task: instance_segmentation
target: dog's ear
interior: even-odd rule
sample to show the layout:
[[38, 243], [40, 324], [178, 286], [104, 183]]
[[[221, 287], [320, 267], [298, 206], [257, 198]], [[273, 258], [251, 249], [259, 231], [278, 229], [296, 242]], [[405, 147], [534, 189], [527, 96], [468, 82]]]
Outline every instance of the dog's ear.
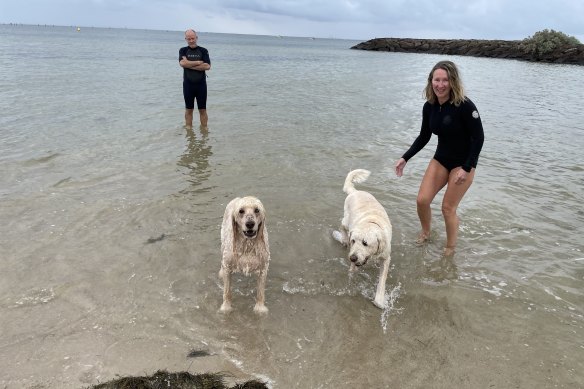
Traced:
[[258, 238], [262, 241], [264, 241], [266, 232], [266, 223], [265, 225], [266, 219], [265, 211], [263, 207], [264, 206], [259, 206], [260, 213], [258, 223], [260, 224], [258, 227]]
[[376, 254], [377, 255], [378, 255], [384, 252], [386, 248], [386, 243], [384, 239], [383, 240], [383, 235], [380, 230], [379, 232], [376, 233], [376, 236], [378, 247]]
[[239, 225], [236, 220], [237, 215], [239, 211], [239, 202], [235, 202], [233, 210], [230, 217], [231, 221], [231, 230], [232, 236], [233, 248], [235, 251], [235, 243], [239, 237], [240, 235], [238, 229], [239, 229]]
[[265, 236], [265, 220], [263, 220], [259, 222], [257, 238], [260, 242], [264, 242]]
[[261, 216], [259, 220], [258, 233], [257, 238], [258, 246], [267, 258], [268, 262], [270, 256], [268, 238], [268, 233], [266, 225], [266, 218], [263, 208], [261, 211]]

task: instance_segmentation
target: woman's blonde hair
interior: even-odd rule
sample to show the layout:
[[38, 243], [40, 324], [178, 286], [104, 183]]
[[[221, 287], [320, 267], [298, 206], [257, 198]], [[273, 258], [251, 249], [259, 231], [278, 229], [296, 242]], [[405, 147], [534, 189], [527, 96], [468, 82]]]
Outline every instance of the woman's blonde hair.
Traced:
[[427, 81], [427, 84], [424, 90], [424, 94], [427, 101], [433, 104], [438, 101], [433, 89], [432, 84], [433, 74], [437, 69], [441, 69], [447, 72], [450, 88], [450, 97], [449, 101], [456, 106], [459, 106], [466, 99], [463, 86], [456, 65], [450, 61], [440, 61], [434, 66], [429, 74]]

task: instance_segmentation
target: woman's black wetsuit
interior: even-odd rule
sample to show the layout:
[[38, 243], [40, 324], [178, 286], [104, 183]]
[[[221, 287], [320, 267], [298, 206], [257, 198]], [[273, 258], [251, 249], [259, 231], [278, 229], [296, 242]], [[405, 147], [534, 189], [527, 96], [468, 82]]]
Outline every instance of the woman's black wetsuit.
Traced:
[[449, 101], [441, 105], [437, 103], [433, 104], [426, 102], [423, 107], [423, 119], [420, 133], [408, 151], [402, 157], [407, 161], [422, 149], [429, 141], [433, 132], [438, 136], [438, 143], [434, 158], [449, 171], [460, 166], [467, 172], [471, 172], [471, 168], [476, 168], [479, 156], [484, 140], [484, 136], [482, 124], [477, 108], [471, 100], [467, 98], [458, 107]]

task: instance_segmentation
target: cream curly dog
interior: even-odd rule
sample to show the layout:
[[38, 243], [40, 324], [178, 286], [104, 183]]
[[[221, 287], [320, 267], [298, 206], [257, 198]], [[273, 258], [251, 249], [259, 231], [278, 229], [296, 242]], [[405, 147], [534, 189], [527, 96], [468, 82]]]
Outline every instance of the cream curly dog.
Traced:
[[269, 310], [265, 305], [265, 287], [270, 257], [265, 209], [260, 200], [254, 197], [250, 196], [231, 200], [226, 207], [221, 228], [221, 242], [222, 258], [219, 276], [223, 281], [223, 302], [220, 308], [221, 313], [231, 311], [231, 273], [238, 272], [248, 275], [255, 272], [258, 278], [256, 303], [253, 310], [258, 313], [264, 313]]
[[392, 231], [392, 226], [389, 218], [384, 208], [370, 193], [355, 189], [353, 183], [359, 183], [365, 181], [370, 175], [369, 171], [362, 169], [352, 171], [347, 175], [343, 189], [347, 196], [344, 203], [344, 214], [341, 224], [341, 231], [333, 231], [333, 237], [344, 245], [349, 247], [349, 259], [351, 263], [350, 270], [352, 272], [373, 258], [381, 262], [379, 277], [374, 302], [377, 307], [384, 308], [385, 286], [390, 262]]

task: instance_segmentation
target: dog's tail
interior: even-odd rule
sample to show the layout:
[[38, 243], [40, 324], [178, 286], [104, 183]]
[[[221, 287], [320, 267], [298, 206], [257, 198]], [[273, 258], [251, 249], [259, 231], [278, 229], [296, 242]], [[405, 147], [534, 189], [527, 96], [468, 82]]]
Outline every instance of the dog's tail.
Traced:
[[365, 181], [370, 175], [370, 171], [362, 169], [357, 169], [348, 173], [343, 187], [343, 191], [348, 194], [350, 194], [356, 190], [353, 183], [360, 183]]

